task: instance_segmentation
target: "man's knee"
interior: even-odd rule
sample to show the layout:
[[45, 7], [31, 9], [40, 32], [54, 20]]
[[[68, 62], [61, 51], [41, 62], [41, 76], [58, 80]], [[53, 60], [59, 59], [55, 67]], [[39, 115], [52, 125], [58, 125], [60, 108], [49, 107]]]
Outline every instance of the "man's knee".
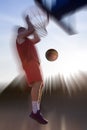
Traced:
[[38, 87], [43, 86], [43, 81], [38, 81], [31, 84], [32, 88], [34, 86], [40, 86]]

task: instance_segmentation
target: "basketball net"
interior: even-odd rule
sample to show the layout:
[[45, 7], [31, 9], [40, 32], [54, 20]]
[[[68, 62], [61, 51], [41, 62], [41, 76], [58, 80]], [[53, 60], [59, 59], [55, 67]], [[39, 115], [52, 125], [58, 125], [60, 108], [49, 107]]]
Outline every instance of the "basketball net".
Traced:
[[27, 14], [25, 15], [28, 15], [30, 19], [30, 20], [34, 27], [40, 37], [43, 37], [47, 35], [47, 32], [46, 27], [49, 21], [48, 22], [48, 17], [46, 13], [38, 7], [37, 6], [34, 6], [27, 8], [25, 13]]

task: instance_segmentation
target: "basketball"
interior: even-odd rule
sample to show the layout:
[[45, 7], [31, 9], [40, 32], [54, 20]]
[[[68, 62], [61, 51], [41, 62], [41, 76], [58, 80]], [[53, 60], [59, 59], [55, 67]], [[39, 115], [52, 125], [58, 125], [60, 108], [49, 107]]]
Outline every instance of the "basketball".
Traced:
[[50, 49], [46, 51], [45, 56], [48, 61], [54, 61], [58, 58], [58, 54], [57, 50], [53, 49]]

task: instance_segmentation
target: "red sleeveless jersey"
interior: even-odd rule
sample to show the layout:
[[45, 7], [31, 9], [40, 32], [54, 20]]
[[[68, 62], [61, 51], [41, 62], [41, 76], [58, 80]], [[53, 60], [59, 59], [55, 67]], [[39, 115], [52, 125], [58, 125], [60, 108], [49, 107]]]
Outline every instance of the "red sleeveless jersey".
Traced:
[[39, 60], [38, 56], [37, 51], [33, 42], [27, 38], [26, 38], [24, 42], [20, 44], [16, 41], [17, 50], [22, 63], [23, 67], [26, 68], [29, 62], [29, 61], [33, 60], [38, 62], [39, 64]]

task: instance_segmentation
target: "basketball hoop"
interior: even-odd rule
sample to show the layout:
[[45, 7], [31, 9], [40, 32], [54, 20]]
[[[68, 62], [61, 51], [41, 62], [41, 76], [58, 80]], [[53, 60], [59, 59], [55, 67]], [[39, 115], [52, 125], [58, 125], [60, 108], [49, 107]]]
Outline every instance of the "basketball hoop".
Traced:
[[33, 7], [28, 7], [30, 8], [26, 9], [26, 13], [25, 11], [26, 15], [28, 15], [30, 19], [30, 20], [34, 27], [40, 37], [43, 37], [47, 35], [47, 32], [46, 27], [49, 21], [49, 18], [46, 12], [45, 12], [38, 7], [36, 6], [31, 6]]

